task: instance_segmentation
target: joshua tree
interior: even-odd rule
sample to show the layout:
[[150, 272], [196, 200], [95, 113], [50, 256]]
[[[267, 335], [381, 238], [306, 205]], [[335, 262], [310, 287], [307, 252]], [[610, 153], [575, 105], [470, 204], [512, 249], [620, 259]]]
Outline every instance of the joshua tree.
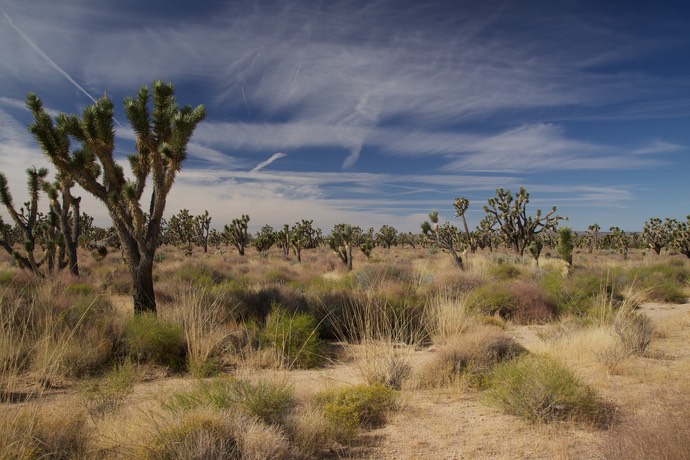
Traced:
[[[438, 211], [433, 211], [428, 215], [430, 223], [429, 228], [435, 237], [435, 243], [437, 247], [440, 247], [439, 232], [439, 216]], [[427, 235], [427, 231], [424, 231], [424, 226], [422, 229], [424, 234]]]
[[474, 236], [469, 230], [465, 215], [469, 206], [469, 200], [464, 197], [457, 197], [454, 202], [455, 213], [455, 217], [460, 217], [463, 223], [463, 225], [468, 244], [472, 253], [475, 254], [477, 247], [477, 242], [474, 237]]
[[541, 256], [541, 250], [544, 249], [544, 242], [537, 235], [527, 247], [527, 249], [534, 260], [534, 262], [539, 268], [539, 256]]
[[672, 233], [672, 247], [682, 254], [683, 254], [690, 259], [690, 215], [688, 215], [686, 222], [675, 221], [674, 227]]
[[164, 236], [164, 241], [169, 244], [173, 244], [181, 248], [186, 256], [191, 256], [193, 248], [197, 239], [197, 224], [194, 216], [191, 215], [187, 209], [182, 209], [168, 220]]
[[600, 226], [599, 225], [595, 223], [596, 224], [589, 225], [587, 232], [591, 237], [590, 244], [588, 252], [592, 253], [595, 248], [597, 247], [598, 241], [598, 235], [600, 230]]
[[41, 187], [48, 173], [47, 169], [43, 168], [37, 169], [33, 167], [26, 170], [28, 181], [29, 200], [19, 212], [15, 209], [13, 198], [10, 192], [6, 177], [3, 173], [0, 173], [0, 201], [6, 208], [17, 228], [21, 230], [24, 239], [23, 248], [24, 255], [14, 250], [8, 242], [3, 240], [2, 245], [7, 252], [13, 256], [18, 266], [23, 269], [28, 269], [37, 273], [46, 256], [37, 260], [34, 253], [35, 249], [39, 223], [42, 217], [38, 210], [38, 204]]
[[[122, 166], [114, 161], [115, 140], [113, 103], [105, 96], [84, 109], [82, 116], [60, 114], [55, 125], [36, 94], [28, 94], [27, 103], [35, 122], [29, 127], [43, 151], [61, 175], [74, 181], [105, 204], [121, 242], [132, 279], [134, 312], [156, 312], [152, 273], [155, 253], [159, 244], [161, 225], [167, 197], [187, 155], [187, 145], [197, 125], [205, 116], [203, 105], [193, 108], [189, 106], [179, 107], [175, 101], [173, 84], [155, 81], [152, 86], [152, 96], [146, 86], [142, 86], [135, 98], [126, 98], [124, 105], [126, 115], [131, 124], [136, 137], [136, 152], [128, 157], [134, 180], [126, 179]], [[80, 143], [80, 148], [70, 152], [70, 137]], [[143, 197], [148, 183], [152, 188], [150, 198]], [[146, 213], [142, 207], [143, 202], [148, 208]]]
[[58, 220], [62, 237], [61, 240], [59, 262], [59, 269], [65, 268], [62, 262], [62, 255], [66, 249], [68, 260], [67, 265], [72, 275], [79, 276], [78, 257], [78, 248], [80, 233], [81, 216], [80, 215], [80, 197], [74, 197], [71, 193], [71, 189], [74, 185], [74, 182], [65, 176], [58, 174], [54, 184], [43, 183], [43, 187], [49, 198], [51, 210]]
[[291, 244], [290, 227], [288, 224], [285, 224], [282, 231], [276, 232], [276, 237], [275, 242], [283, 251], [284, 255], [288, 256], [291, 248]]
[[208, 246], [210, 234], [210, 224], [212, 219], [209, 215], [208, 211], [205, 209], [204, 214], [196, 216], [194, 219], [196, 226], [197, 239], [197, 243], [203, 248], [204, 253], [208, 253]]
[[656, 254], [659, 255], [662, 249], [670, 244], [672, 240], [672, 234], [677, 222], [673, 219], [666, 218], [663, 222], [658, 218], [652, 218], [644, 223], [642, 235], [642, 239], [649, 248], [653, 249]]
[[624, 260], [627, 260], [629, 243], [626, 233], [618, 227], [612, 227], [609, 229], [610, 233], [608, 236], [610, 237], [610, 242], [612, 247], [619, 250], [622, 255]]
[[353, 235], [353, 227], [348, 224], [337, 224], [332, 231], [329, 239], [328, 240], [329, 246], [338, 256], [346, 267], [348, 271], [352, 271], [352, 257]]
[[366, 236], [363, 243], [360, 244], [360, 249], [365, 256], [369, 259], [371, 255], [371, 253], [374, 247], [374, 244], [372, 239], [370, 236]]
[[375, 236], [377, 244], [387, 249], [396, 244], [398, 232], [394, 227], [387, 225], [383, 225]]
[[427, 220], [420, 225], [423, 234], [430, 239], [436, 238], [438, 248], [446, 250], [450, 253], [458, 267], [462, 270], [464, 270], [464, 266], [462, 258], [458, 251], [460, 252], [459, 233], [456, 227], [447, 222], [440, 226], [436, 225], [432, 226]]
[[312, 221], [302, 220], [301, 222], [297, 222], [292, 228], [290, 232], [290, 245], [297, 260], [297, 262], [301, 262], [301, 251], [310, 245], [314, 238], [313, 236], [315, 232], [311, 226]]
[[497, 231], [501, 233], [504, 240], [514, 251], [522, 256], [534, 237], [544, 230], [552, 229], [556, 227], [559, 220], [565, 219], [555, 214], [556, 207], [552, 208], [546, 215], [542, 216], [542, 212], [538, 209], [535, 217], [527, 216], [526, 206], [529, 202], [529, 195], [523, 187], [514, 198], [510, 191], [499, 188], [496, 192], [496, 197], [489, 198], [488, 206], [484, 206], [485, 212], [493, 218], [493, 223], [490, 228], [498, 225]]
[[268, 257], [268, 252], [275, 242], [276, 238], [276, 235], [272, 227], [268, 225], [264, 225], [260, 230], [255, 236], [253, 240], [253, 244], [256, 249], [264, 258]]
[[225, 225], [222, 235], [223, 240], [228, 244], [232, 244], [237, 248], [239, 255], [244, 256], [246, 246], [250, 243], [250, 239], [248, 231], [248, 223], [250, 219], [248, 215], [242, 215], [241, 219], [234, 219], [230, 225]]

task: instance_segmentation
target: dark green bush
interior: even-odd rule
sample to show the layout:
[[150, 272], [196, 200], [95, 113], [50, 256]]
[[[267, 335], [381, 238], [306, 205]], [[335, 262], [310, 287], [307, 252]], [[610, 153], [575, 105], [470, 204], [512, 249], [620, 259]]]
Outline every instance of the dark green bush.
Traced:
[[314, 316], [306, 313], [290, 313], [286, 311], [278, 304], [274, 304], [273, 308], [267, 319], [264, 327], [260, 334], [260, 343], [262, 347], [270, 347], [282, 357], [284, 364], [288, 367], [312, 368], [318, 366], [323, 360], [317, 320]]

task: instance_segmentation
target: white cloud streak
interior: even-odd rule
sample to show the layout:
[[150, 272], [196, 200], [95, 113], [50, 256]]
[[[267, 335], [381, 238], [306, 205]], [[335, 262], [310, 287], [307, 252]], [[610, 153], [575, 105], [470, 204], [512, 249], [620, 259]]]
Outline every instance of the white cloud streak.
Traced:
[[278, 152], [273, 154], [270, 158], [260, 163], [249, 172], [251, 173], [255, 173], [261, 170], [275, 161], [281, 158], [287, 157], [286, 153]]
[[97, 100], [78, 83], [62, 68], [47, 55], [23, 30], [17, 26], [9, 15], [5, 11], [1, 6], [0, 9], [10, 25], [33, 50], [47, 63], [63, 77], [95, 103]]

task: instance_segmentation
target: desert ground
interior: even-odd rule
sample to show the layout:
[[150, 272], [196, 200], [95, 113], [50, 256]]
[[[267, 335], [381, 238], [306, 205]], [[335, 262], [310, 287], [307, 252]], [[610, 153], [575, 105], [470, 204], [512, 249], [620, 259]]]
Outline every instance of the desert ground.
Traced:
[[[687, 458], [690, 453], [690, 310], [687, 259], [637, 250], [625, 261], [616, 252], [575, 253], [572, 273], [563, 278], [560, 259], [543, 257], [539, 264], [505, 253], [466, 254], [466, 270], [459, 271], [448, 254], [417, 248], [376, 248], [370, 258], [357, 257], [351, 274], [324, 248], [304, 252], [302, 264], [275, 250], [266, 259], [254, 252], [242, 257], [230, 251], [185, 257], [176, 248], [163, 248], [155, 271], [159, 321], [181, 326], [184, 364], [165, 364], [148, 351], [137, 353], [128, 328], [133, 316], [126, 271], [115, 253], [98, 262], [83, 253], [83, 275], [78, 281], [61, 274], [50, 280], [35, 280], [3, 259], [3, 353], [0, 452], [3, 458], [186, 458], [498, 459]], [[557, 397], [530, 416], [496, 400], [499, 367], [520, 355], [553, 360], [593, 397], [594, 412], [580, 412], [576, 402], [559, 402]], [[354, 429], [344, 431], [323, 393], [361, 386], [382, 387], [395, 396], [371, 424], [361, 417]], [[265, 411], [236, 398], [225, 404], [202, 395], [235, 381], [248, 382], [248, 389], [272, 385], [287, 391], [285, 412], [269, 420]], [[317, 319], [311, 335], [318, 335], [318, 361], [303, 361], [307, 339], [291, 352], [292, 328], [277, 346], [265, 337], [278, 303], [291, 319], [307, 313]], [[34, 308], [62, 309], [28, 327], [31, 317], [18, 324], [19, 310], [30, 299]], [[487, 357], [493, 342], [505, 344], [520, 353]], [[76, 303], [87, 309], [68, 327], [60, 326]], [[643, 344], [630, 339], [629, 324], [643, 325]], [[503, 288], [513, 296], [491, 300]], [[87, 305], [103, 304], [93, 318]], [[272, 410], [273, 402], [261, 401]]]

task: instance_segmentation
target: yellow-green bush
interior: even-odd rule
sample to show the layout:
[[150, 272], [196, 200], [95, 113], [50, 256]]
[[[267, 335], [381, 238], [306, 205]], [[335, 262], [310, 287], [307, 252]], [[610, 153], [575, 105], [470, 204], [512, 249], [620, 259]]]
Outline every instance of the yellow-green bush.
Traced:
[[489, 388], [486, 393], [489, 400], [503, 407], [508, 413], [519, 416], [534, 422], [546, 422], [558, 420], [569, 420], [596, 423], [600, 421], [601, 410], [594, 391], [580, 380], [568, 369], [552, 358], [541, 355], [524, 355], [513, 360], [502, 363], [495, 367], [489, 380]]
[[317, 395], [317, 400], [323, 409], [324, 416], [331, 423], [339, 440], [350, 440], [357, 434], [360, 428], [370, 428], [380, 426], [384, 424], [390, 411], [395, 408], [399, 392], [380, 385], [352, 385], [354, 386], [339, 387], [324, 391]]

